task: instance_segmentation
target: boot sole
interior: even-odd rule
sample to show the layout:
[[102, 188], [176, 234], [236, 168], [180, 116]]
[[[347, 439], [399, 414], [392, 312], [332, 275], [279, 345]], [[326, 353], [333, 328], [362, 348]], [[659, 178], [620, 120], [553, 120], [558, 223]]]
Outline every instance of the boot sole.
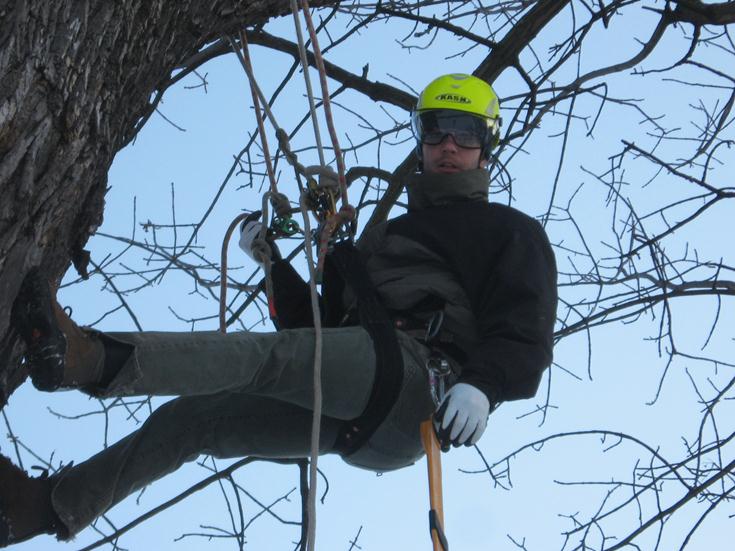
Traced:
[[53, 310], [51, 292], [47, 281], [38, 268], [33, 268], [26, 276], [13, 306], [11, 317], [13, 324], [26, 344], [26, 358], [32, 383], [38, 389], [44, 391], [55, 391], [62, 385], [64, 371], [64, 359], [67, 347], [65, 336], [58, 327]]

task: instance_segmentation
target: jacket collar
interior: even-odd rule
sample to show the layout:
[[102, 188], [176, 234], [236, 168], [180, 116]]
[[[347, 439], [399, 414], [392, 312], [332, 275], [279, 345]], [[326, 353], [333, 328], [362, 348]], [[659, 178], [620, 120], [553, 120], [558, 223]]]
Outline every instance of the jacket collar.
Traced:
[[410, 176], [406, 185], [408, 197], [408, 210], [422, 210], [427, 208], [471, 201], [488, 201], [488, 172], [483, 169], [475, 169], [452, 174], [416, 173]]

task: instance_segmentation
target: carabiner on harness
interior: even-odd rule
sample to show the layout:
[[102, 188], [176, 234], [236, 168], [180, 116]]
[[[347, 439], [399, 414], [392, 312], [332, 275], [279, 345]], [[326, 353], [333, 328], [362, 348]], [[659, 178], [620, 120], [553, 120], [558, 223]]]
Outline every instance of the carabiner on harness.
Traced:
[[431, 352], [425, 363], [429, 378], [430, 389], [433, 402], [437, 408], [445, 396], [446, 389], [446, 380], [451, 372], [450, 364], [440, 350], [432, 345], [439, 340], [440, 333], [444, 320], [444, 310], [438, 310], [432, 316], [428, 323], [424, 340], [425, 345], [429, 347]]

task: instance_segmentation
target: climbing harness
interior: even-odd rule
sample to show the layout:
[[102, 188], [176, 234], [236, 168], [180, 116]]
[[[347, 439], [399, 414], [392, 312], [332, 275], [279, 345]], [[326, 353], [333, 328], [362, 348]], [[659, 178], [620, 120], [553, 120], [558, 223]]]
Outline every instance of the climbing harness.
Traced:
[[359, 322], [368, 333], [373, 343], [376, 359], [375, 380], [373, 384], [373, 393], [365, 410], [360, 417], [344, 424], [337, 439], [336, 448], [342, 456], [348, 456], [357, 451], [375, 432], [388, 414], [398, 398], [403, 382], [403, 358], [393, 322], [379, 298], [359, 253], [349, 240], [335, 244], [329, 258], [330, 267], [334, 267], [343, 280], [348, 284], [356, 296]]

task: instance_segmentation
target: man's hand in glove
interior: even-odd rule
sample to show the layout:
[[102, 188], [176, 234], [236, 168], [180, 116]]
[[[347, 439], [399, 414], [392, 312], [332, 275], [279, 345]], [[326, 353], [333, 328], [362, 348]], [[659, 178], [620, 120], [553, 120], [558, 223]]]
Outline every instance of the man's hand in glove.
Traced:
[[434, 418], [434, 422], [437, 436], [443, 451], [448, 451], [451, 444], [456, 447], [463, 445], [468, 446], [474, 445], [481, 437], [486, 427], [490, 409], [489, 401], [484, 393], [472, 385], [465, 383], [456, 383], [446, 394]]
[[263, 225], [260, 221], [261, 211], [255, 211], [246, 218], [241, 225], [241, 233], [239, 243], [240, 248], [254, 261], [260, 266], [263, 267], [262, 254], [274, 260], [281, 258], [280, 253], [276, 245], [270, 237], [266, 236], [265, 242], [260, 241], [259, 238]]

